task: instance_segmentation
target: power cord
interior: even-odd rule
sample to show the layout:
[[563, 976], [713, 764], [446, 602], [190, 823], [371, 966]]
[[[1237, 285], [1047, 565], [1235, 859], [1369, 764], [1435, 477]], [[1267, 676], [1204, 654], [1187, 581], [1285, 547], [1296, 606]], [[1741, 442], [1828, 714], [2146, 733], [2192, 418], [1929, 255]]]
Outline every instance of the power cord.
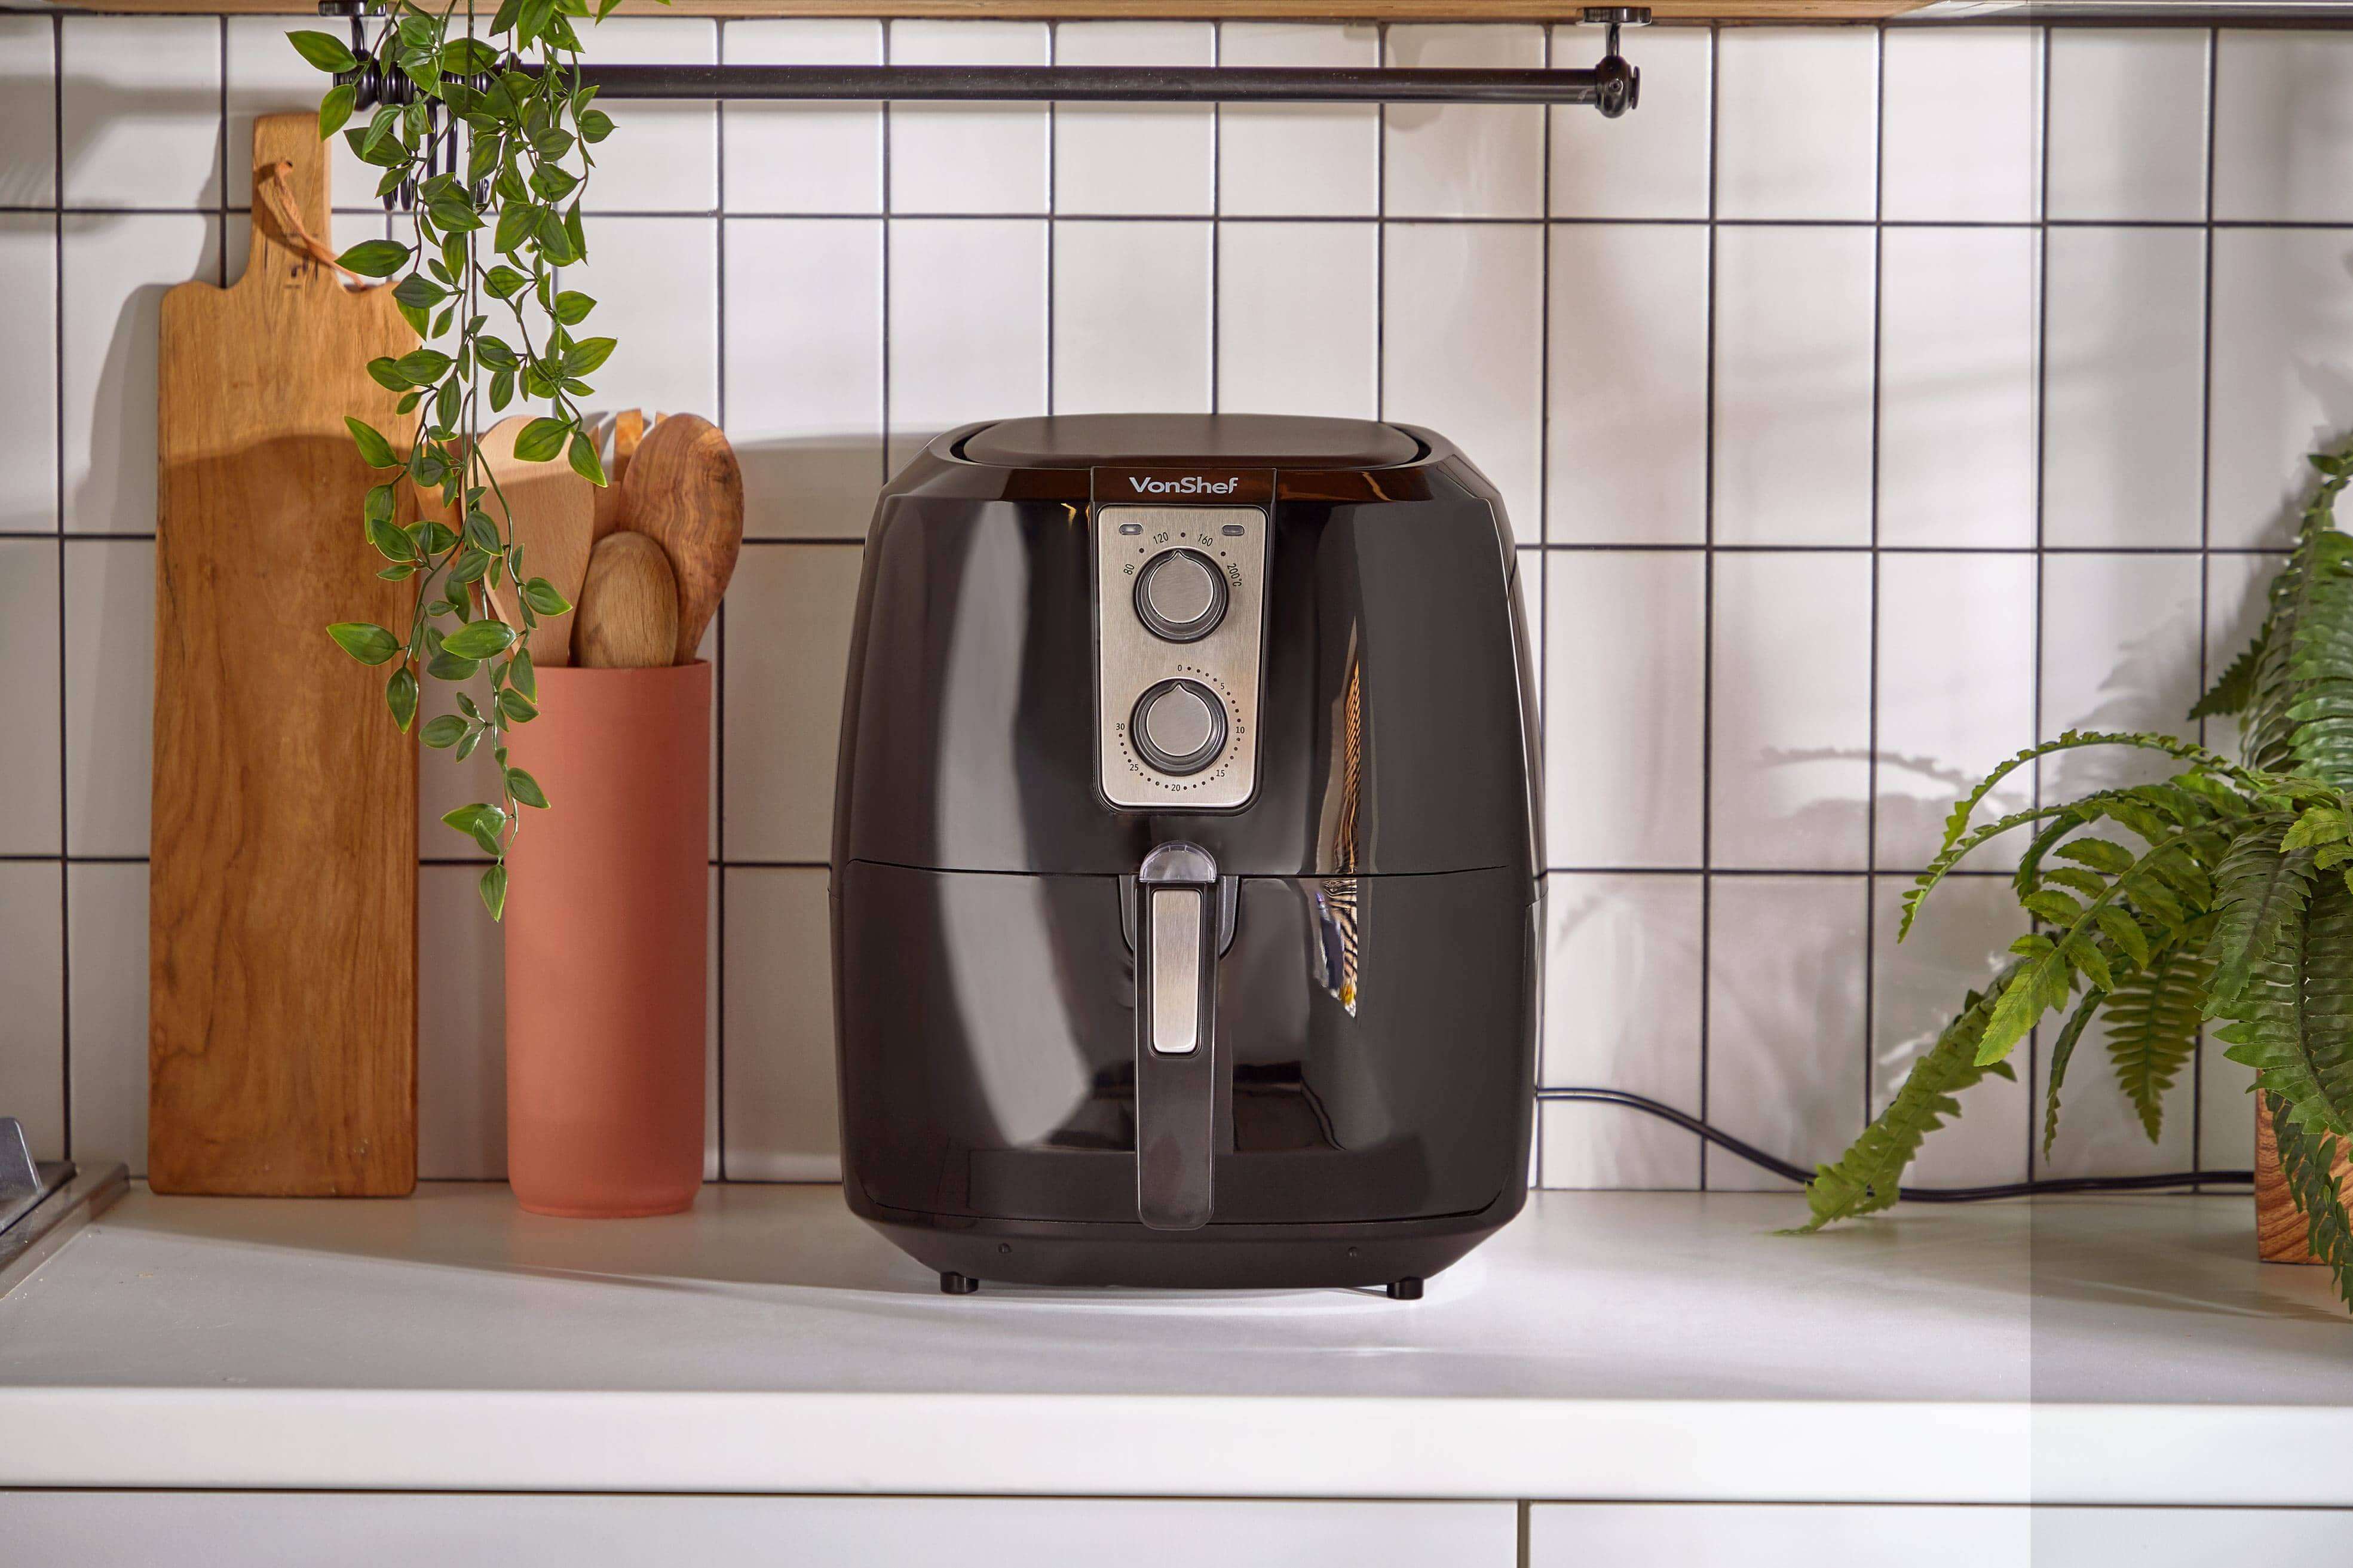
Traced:
[[[2150, 1191], [2206, 1184], [2252, 1185], [2252, 1170], [2181, 1172], [2125, 1176], [2055, 1178], [1976, 1187], [1900, 1187], [1899, 1195], [1904, 1201], [1921, 1203], [1965, 1203], [2042, 1194]], [[1735, 1155], [1792, 1182], [1804, 1184], [1815, 1173], [1767, 1152], [1693, 1115], [1641, 1095], [1609, 1089], [1577, 1087], [1538, 1089], [1538, 1100], [1610, 1104], [1640, 1110], [1672, 1123]]]

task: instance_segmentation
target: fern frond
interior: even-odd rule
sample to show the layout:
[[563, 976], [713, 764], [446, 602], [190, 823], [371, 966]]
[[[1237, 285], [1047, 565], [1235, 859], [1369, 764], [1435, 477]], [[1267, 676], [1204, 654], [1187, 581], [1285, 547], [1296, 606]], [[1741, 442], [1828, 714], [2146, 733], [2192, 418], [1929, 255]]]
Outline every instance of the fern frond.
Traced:
[[2045, 1098], [2044, 1131], [2041, 1152], [2046, 1160], [2052, 1153], [2058, 1122], [2061, 1090], [2075, 1045], [2108, 994], [2094, 990], [2087, 994], [2054, 1039], [2047, 1068], [2048, 1080]]
[[2295, 1205], [2306, 1220], [2308, 1250], [2330, 1268], [2335, 1289], [2348, 1307], [2353, 1307], [2353, 1218], [2349, 1220], [2335, 1174], [2341, 1146], [2337, 1136], [2327, 1131], [2292, 1123], [2290, 1102], [2281, 1094], [2266, 1093], [2280, 1163]]
[[[2208, 1004], [2210, 1011], [2231, 1021], [2216, 1037], [2229, 1046], [2226, 1057], [2256, 1069], [2259, 1087], [2284, 1099], [2288, 1118], [2299, 1125], [2344, 1136], [2353, 1130], [2353, 891], [2337, 874], [2309, 881], [2308, 850], [2274, 855], [2282, 863], [2307, 862], [2301, 885], [2309, 888], [2308, 904], [2298, 899], [2297, 916], [2251, 941], [2246, 981], [2235, 996], [2221, 998], [2218, 978]], [[2218, 944], [2235, 910], [2226, 904], [2217, 927]], [[2251, 867], [2236, 873], [2251, 881], [2265, 875], [2262, 867]], [[2253, 858], [2234, 851], [2233, 860]]]
[[2272, 814], [2252, 822], [2235, 835], [2217, 873], [2217, 917], [2207, 953], [2214, 967], [2207, 1007], [2208, 1016], [2223, 1016], [2245, 989], [2259, 961], [2275, 950], [2288, 926], [2300, 919], [2313, 885], [2312, 851], [2282, 849], [2289, 820], [2282, 814]]
[[2257, 670], [2264, 651], [2266, 638], [2260, 631], [2254, 640], [2229, 665], [2187, 715], [2192, 721], [2239, 714], [2246, 710], [2254, 694]]
[[[2202, 1003], [2212, 967], [2202, 951], [2206, 922], [2201, 921], [2182, 937], [2152, 953], [2147, 965], [2122, 979], [2108, 1003], [2108, 1052], [2119, 1086], [2135, 1109], [2151, 1143], [2159, 1141], [2165, 1095], [2195, 1052], [2203, 1021]], [[2052, 1124], [2047, 1124], [2044, 1149], [2047, 1155], [2057, 1107], [2054, 1087]]]
[[1797, 1232], [1810, 1233], [1831, 1223], [1885, 1209], [1896, 1202], [1902, 1175], [1928, 1133], [1960, 1112], [1956, 1096], [1989, 1075], [2009, 1079], [2015, 1077], [2006, 1064], [1979, 1065], [1976, 1059], [1976, 1040], [1982, 1035], [1995, 995], [2005, 988], [2021, 965], [2012, 964], [1999, 974], [1985, 992], [1969, 992], [1959, 1013], [1948, 1023], [1932, 1047], [1916, 1061], [1891, 1102], [1834, 1163], [1820, 1165], [1806, 1190], [1811, 1217]]
[[[1947, 819], [1946, 831], [1936, 857], [1940, 859], [1970, 835], [1969, 822], [1977, 807], [2010, 773], [2042, 757], [2073, 750], [2101, 746], [2118, 746], [2159, 752], [2183, 762], [2236, 776], [2243, 772], [2237, 764], [2201, 745], [2172, 736], [2148, 732], [2119, 732], [2069, 730], [2055, 740], [2025, 748], [1998, 765], [1956, 804]], [[2004, 819], [2015, 826], [2022, 819]]]

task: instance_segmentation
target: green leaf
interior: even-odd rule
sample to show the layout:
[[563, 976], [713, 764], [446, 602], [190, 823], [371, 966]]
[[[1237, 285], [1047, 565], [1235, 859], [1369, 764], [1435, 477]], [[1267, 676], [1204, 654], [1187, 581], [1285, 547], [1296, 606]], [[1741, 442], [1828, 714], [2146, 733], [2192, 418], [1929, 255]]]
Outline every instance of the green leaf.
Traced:
[[594, 444], [583, 431], [574, 431], [568, 451], [569, 467], [577, 474], [597, 487], [604, 488], [607, 482]]
[[2071, 839], [2054, 851], [2060, 858], [2089, 867], [2094, 870], [2111, 876], [2120, 874], [2131, 867], [2136, 858], [2128, 849], [2109, 840], [2094, 837]]
[[371, 378], [388, 390], [406, 391], [412, 384], [400, 369], [398, 361], [389, 355], [369, 361], [366, 369]]
[[610, 337], [599, 337], [581, 341], [574, 344], [564, 355], [564, 367], [566, 374], [575, 376], [583, 376], [592, 374], [608, 359], [617, 344], [617, 340]]
[[477, 672], [479, 661], [452, 655], [445, 651], [435, 655], [428, 662], [427, 668], [427, 675], [445, 681], [460, 682], [471, 679]]
[[337, 623], [326, 628], [332, 638], [352, 657], [364, 664], [374, 666], [387, 662], [402, 650], [402, 643], [387, 628], [369, 623]]
[[420, 348], [403, 356], [398, 363], [401, 372], [414, 384], [427, 384], [438, 382], [452, 363], [450, 356], [434, 350]]
[[473, 548], [486, 553], [495, 552], [502, 549], [496, 524], [486, 513], [476, 510], [469, 513], [465, 522], [463, 536]]
[[354, 84], [345, 83], [331, 87], [322, 99], [318, 112], [318, 134], [322, 142], [331, 137], [349, 121], [355, 106], [356, 89]]
[[579, 323], [592, 311], [596, 302], [592, 297], [579, 291], [566, 290], [556, 295], [552, 313], [557, 321], [567, 327]]
[[502, 863], [491, 866], [484, 870], [479, 883], [480, 897], [493, 921], [501, 921], [508, 883], [508, 871]]
[[2055, 952], [2023, 964], [2001, 991], [1988, 1019], [1985, 1033], [1978, 1043], [1977, 1063], [1987, 1067], [2004, 1058], [2046, 1011], [2064, 1002], [2072, 991], [2073, 972], [2063, 952]]
[[2257, 820], [2235, 838], [2216, 876], [2218, 917], [2207, 955], [2216, 966], [2206, 1008], [2210, 1016], [2223, 1016], [2247, 987], [2259, 964], [2268, 962], [2290, 930], [2301, 926], [2305, 906], [2314, 889], [2310, 851], [2284, 852], [2282, 842], [2285, 825], [2274, 816]]
[[339, 258], [340, 265], [351, 271], [367, 277], [388, 277], [406, 264], [412, 252], [409, 247], [393, 240], [378, 238], [364, 241], [344, 251]]
[[572, 426], [567, 420], [551, 417], [539, 417], [526, 426], [516, 440], [514, 450], [517, 458], [524, 461], [542, 462], [552, 459], [564, 450], [566, 437], [571, 434]]
[[569, 612], [573, 606], [549, 580], [543, 577], [533, 577], [525, 584], [522, 592], [524, 599], [540, 616], [555, 616]]
[[2353, 1218], [2348, 1217], [2336, 1172], [2345, 1149], [2335, 1133], [2298, 1121], [2286, 1096], [2266, 1090], [2265, 1097], [2282, 1168], [2295, 1208], [2306, 1218], [2307, 1249], [2330, 1268], [2335, 1289], [2348, 1307], [2353, 1307]]
[[2113, 905], [2103, 905], [2094, 911], [2094, 919], [2099, 928], [2137, 969], [2150, 963], [2151, 948], [2147, 937], [2137, 921], [2127, 912]]
[[492, 617], [472, 622], [445, 639], [443, 652], [460, 658], [478, 660], [491, 658], [504, 651], [513, 640], [513, 632], [505, 625]]
[[2332, 806], [2318, 805], [2308, 808], [2299, 816], [2282, 841], [2282, 849], [2291, 850], [2343, 841], [2353, 835], [2353, 821], [2345, 811]]
[[406, 531], [388, 521], [372, 519], [365, 525], [369, 541], [385, 557], [392, 561], [406, 563], [414, 560], [414, 542]]
[[[483, 288], [495, 298], [504, 301], [529, 285], [530, 279], [522, 273], [511, 267], [501, 264], [492, 267], [483, 277]], [[508, 353], [504, 363], [512, 364], [512, 354]], [[485, 363], [494, 363], [485, 357]]]
[[420, 738], [425, 745], [436, 749], [446, 749], [453, 745], [466, 734], [470, 725], [456, 714], [442, 714], [429, 721], [420, 731]]
[[535, 666], [527, 646], [516, 651], [506, 666], [512, 688], [535, 701], [536, 693], [535, 676]]
[[332, 34], [314, 30], [301, 30], [288, 33], [288, 39], [298, 53], [311, 65], [324, 71], [343, 73], [356, 70], [358, 62], [346, 44]]
[[363, 460], [373, 468], [386, 468], [405, 467], [404, 461], [395, 454], [388, 441], [371, 426], [347, 415], [344, 421], [353, 437]]
[[510, 687], [498, 691], [497, 705], [501, 712], [512, 722], [521, 723], [528, 722], [536, 718], [538, 711], [535, 706], [519, 692]]
[[[413, 272], [393, 289], [394, 298], [400, 302], [422, 310], [428, 310], [439, 303], [448, 296], [448, 290], [422, 272]], [[430, 381], [438, 377], [426, 375], [418, 375], [412, 378], [417, 381]]]
[[582, 139], [592, 144], [601, 142], [610, 135], [614, 128], [613, 121], [601, 110], [592, 109], [581, 112], [577, 121]]
[[544, 793], [533, 776], [521, 768], [509, 767], [505, 773], [508, 791], [521, 805], [544, 809], [548, 804]]
[[417, 710], [418, 698], [418, 685], [414, 674], [405, 664], [389, 678], [386, 689], [386, 701], [402, 732], [407, 731]]

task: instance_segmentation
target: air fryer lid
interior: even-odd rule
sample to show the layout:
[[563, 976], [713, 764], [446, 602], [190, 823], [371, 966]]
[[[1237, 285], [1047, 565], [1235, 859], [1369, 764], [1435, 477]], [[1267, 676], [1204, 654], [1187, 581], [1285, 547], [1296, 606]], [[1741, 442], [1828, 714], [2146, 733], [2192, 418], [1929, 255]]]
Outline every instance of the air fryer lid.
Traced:
[[1209, 463], [1243, 468], [1298, 469], [1359, 469], [1389, 468], [1415, 460], [1423, 454], [1420, 442], [1390, 425], [1361, 420], [1290, 416], [1213, 415], [1079, 415], [1021, 418], [991, 425], [964, 440], [957, 454], [968, 461], [994, 467], [1086, 468], [1097, 466]]

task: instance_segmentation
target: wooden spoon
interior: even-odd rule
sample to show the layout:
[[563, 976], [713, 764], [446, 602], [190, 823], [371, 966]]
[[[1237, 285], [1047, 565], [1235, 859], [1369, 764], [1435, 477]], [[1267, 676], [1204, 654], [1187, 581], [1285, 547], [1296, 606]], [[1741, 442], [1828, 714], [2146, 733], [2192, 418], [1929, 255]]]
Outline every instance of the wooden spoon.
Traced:
[[644, 411], [631, 408], [615, 415], [611, 422], [607, 487], [596, 492], [595, 538], [600, 539], [624, 525], [623, 484], [626, 471], [649, 426]]
[[591, 552], [576, 618], [575, 641], [579, 665], [584, 668], [646, 668], [670, 665], [678, 636], [678, 594], [675, 577], [661, 547], [644, 535], [623, 531], [597, 542]]
[[[482, 499], [481, 509], [495, 521], [501, 516], [499, 500], [502, 494], [509, 509], [508, 523], [515, 542], [523, 547], [523, 565], [528, 575], [544, 577], [568, 601], [577, 605], [589, 559], [597, 489], [563, 461], [532, 462], [515, 458], [514, 442], [533, 416], [522, 414], [502, 420], [482, 435], [480, 455], [498, 484]], [[528, 642], [533, 662], [545, 667], [570, 664], [576, 616], [567, 614], [541, 617]], [[512, 583], [495, 591], [508, 619], [518, 627], [522, 624]]]
[[679, 584], [678, 641], [673, 663], [691, 662], [731, 578], [742, 543], [744, 503], [741, 468], [723, 433], [699, 416], [680, 414], [662, 418], [645, 437], [629, 462], [624, 485], [623, 525], [659, 542], [669, 558]]

